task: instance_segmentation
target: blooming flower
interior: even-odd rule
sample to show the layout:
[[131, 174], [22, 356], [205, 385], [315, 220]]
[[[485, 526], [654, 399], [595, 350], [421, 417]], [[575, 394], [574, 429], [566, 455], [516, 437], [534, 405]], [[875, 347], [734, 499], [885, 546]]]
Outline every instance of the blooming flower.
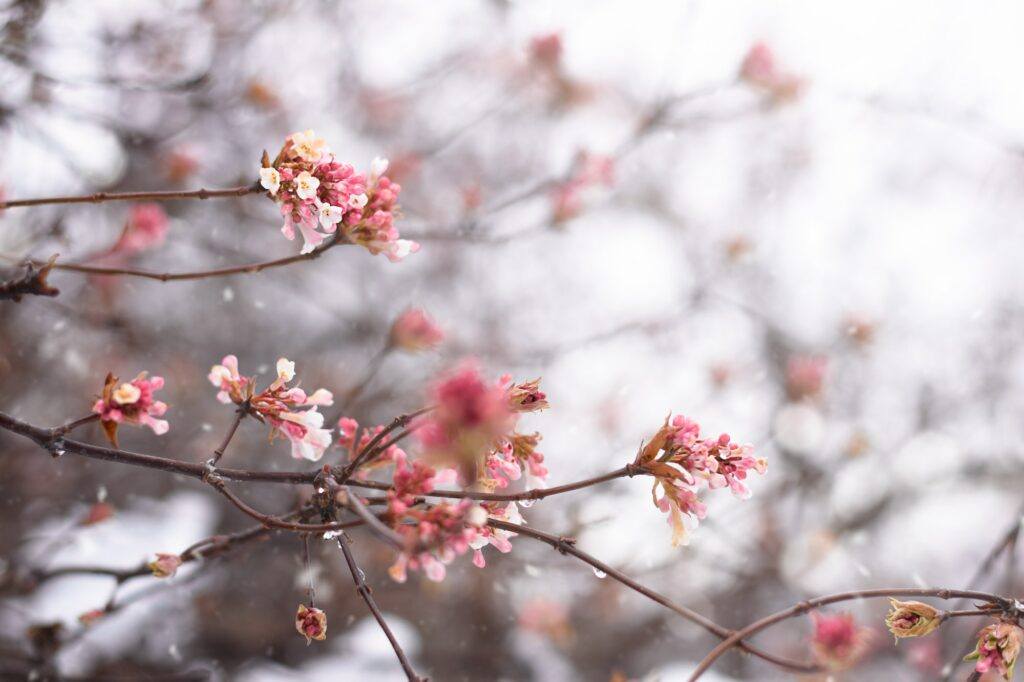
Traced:
[[118, 385], [118, 379], [112, 374], [107, 375], [102, 395], [93, 406], [93, 412], [100, 415], [101, 423], [109, 439], [117, 448], [117, 428], [121, 423], [146, 425], [158, 436], [167, 432], [169, 428], [168, 422], [157, 418], [166, 412], [167, 406], [163, 401], [154, 400], [153, 394], [165, 385], [162, 377], [147, 378], [147, 372], [142, 372], [132, 381]]
[[327, 624], [326, 614], [321, 610], [312, 606], [308, 607], [301, 603], [297, 610], [295, 618], [295, 626], [297, 631], [306, 638], [307, 646], [314, 640], [322, 641], [326, 638]]
[[163, 208], [156, 203], [146, 203], [133, 206], [121, 235], [111, 251], [130, 254], [138, 253], [160, 245], [165, 241], [169, 225], [169, 220]]
[[275, 168], [260, 168], [260, 183], [263, 188], [268, 190], [272, 196], [276, 196], [281, 184], [281, 175]]
[[397, 200], [401, 187], [385, 175], [388, 165], [387, 159], [374, 158], [368, 177], [356, 172], [352, 166], [338, 162], [323, 142], [311, 130], [290, 135], [273, 163], [266, 156], [260, 174], [260, 184], [278, 204], [285, 221], [281, 231], [288, 240], [295, 240], [296, 228], [303, 238], [302, 253], [308, 253], [325, 242], [328, 235], [337, 233], [340, 225], [341, 233], [337, 238], [366, 247], [372, 254], [384, 253], [391, 261], [397, 261], [420, 248], [415, 242], [400, 239], [393, 220], [398, 211]]
[[697, 493], [703, 486], [713, 489], [729, 487], [737, 497], [746, 498], [751, 494], [743, 482], [750, 470], [763, 474], [766, 469], [766, 460], [753, 457], [753, 446], [734, 443], [728, 434], [722, 434], [716, 438], [701, 439], [699, 424], [679, 414], [670, 420], [666, 418], [664, 425], [638, 453], [635, 463], [655, 477], [652, 493], [653, 501], [658, 508], [669, 514], [669, 522], [673, 529], [672, 545], [685, 544], [688, 526], [694, 527], [706, 514], [706, 506], [699, 501]]
[[963, 660], [976, 660], [975, 671], [982, 674], [994, 670], [1006, 680], [1012, 680], [1015, 664], [1024, 641], [1024, 631], [1018, 625], [1008, 622], [999, 622], [987, 626], [980, 631], [978, 641], [973, 652]]
[[331, 431], [323, 428], [324, 416], [317, 409], [321, 406], [333, 405], [333, 394], [322, 388], [308, 395], [298, 386], [290, 387], [286, 385], [295, 378], [294, 363], [282, 357], [277, 362], [277, 378], [263, 391], [256, 394], [254, 380], [239, 376], [236, 356], [230, 355], [222, 359], [222, 364], [213, 366], [208, 376], [211, 383], [219, 389], [218, 400], [225, 403], [232, 402], [240, 405], [246, 401], [254, 417], [271, 425], [271, 438], [281, 434], [291, 442], [293, 458], [318, 461], [331, 443]]
[[324, 154], [328, 152], [327, 146], [325, 140], [315, 135], [312, 130], [306, 130], [308, 131], [295, 133], [290, 136], [290, 141], [291, 147], [294, 153], [299, 159], [312, 163], [318, 162]]
[[409, 352], [414, 352], [433, 349], [444, 340], [445, 334], [422, 309], [412, 308], [402, 313], [394, 322], [391, 329], [390, 338], [393, 346]]
[[859, 659], [867, 650], [873, 637], [871, 630], [857, 626], [852, 614], [821, 615], [813, 612], [811, 616], [814, 627], [811, 643], [812, 652], [819, 662], [831, 669], [837, 670], [849, 667]]
[[173, 577], [183, 562], [178, 555], [162, 553], [158, 553], [155, 560], [149, 563], [148, 566], [155, 577], [162, 578], [166, 578]]
[[922, 637], [934, 631], [941, 623], [941, 614], [937, 609], [925, 603], [914, 601], [903, 602], [895, 599], [890, 599], [891, 609], [885, 620], [887, 627], [897, 640], [903, 638]]
[[393, 529], [407, 540], [408, 545], [414, 549], [400, 553], [396, 561], [389, 569], [389, 573], [396, 582], [405, 582], [408, 570], [422, 570], [429, 579], [436, 582], [443, 580], [446, 574], [446, 565], [469, 550], [472, 542], [478, 540], [481, 534], [480, 525], [486, 522], [486, 512], [481, 516], [478, 505], [467, 499], [454, 504], [443, 502], [425, 509], [419, 508], [408, 508], [401, 515], [389, 516]]

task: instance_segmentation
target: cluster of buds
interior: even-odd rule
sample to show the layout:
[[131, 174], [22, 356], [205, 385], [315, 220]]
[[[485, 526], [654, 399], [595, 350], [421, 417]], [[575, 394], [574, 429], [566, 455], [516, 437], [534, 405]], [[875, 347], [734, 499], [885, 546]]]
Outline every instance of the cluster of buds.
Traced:
[[457, 467], [464, 481], [471, 484], [478, 481], [487, 487], [507, 487], [509, 481], [520, 478], [524, 467], [535, 479], [542, 479], [548, 474], [543, 465], [543, 456], [535, 450], [540, 435], [528, 436], [514, 433], [514, 428], [520, 414], [548, 408], [546, 394], [539, 390], [539, 380], [516, 384], [506, 375], [492, 385], [481, 376], [478, 365], [472, 361], [465, 361], [452, 372], [436, 382], [431, 391], [431, 401], [436, 407], [417, 421], [417, 435], [427, 457]]
[[757, 43], [749, 49], [742, 63], [739, 76], [744, 81], [766, 93], [776, 104], [795, 100], [800, 96], [806, 85], [805, 80], [792, 73], [781, 70], [777, 64], [775, 55], [769, 46], [763, 43]]
[[330, 391], [321, 388], [308, 395], [298, 386], [287, 386], [295, 378], [294, 363], [284, 358], [277, 360], [277, 378], [263, 391], [255, 393], [255, 377], [243, 377], [239, 374], [237, 357], [230, 355], [222, 359], [222, 364], [213, 366], [208, 376], [211, 383], [219, 389], [218, 400], [243, 406], [255, 417], [271, 426], [270, 439], [280, 434], [290, 441], [292, 456], [297, 459], [319, 460], [331, 443], [331, 431], [323, 428], [324, 416], [317, 410], [321, 406], [333, 405], [333, 396]]
[[544, 455], [536, 449], [541, 437], [539, 433], [525, 434], [515, 432], [501, 440], [499, 447], [489, 454], [485, 461], [486, 478], [483, 482], [489, 488], [506, 488], [511, 481], [519, 480], [525, 472], [527, 478], [527, 488], [540, 488], [545, 487], [548, 470], [544, 464]]
[[390, 346], [409, 352], [417, 352], [430, 350], [438, 346], [445, 338], [444, 332], [422, 309], [412, 308], [398, 316], [391, 327], [390, 336]]
[[327, 624], [327, 620], [325, 612], [317, 608], [300, 604], [297, 610], [295, 618], [295, 626], [297, 631], [306, 638], [307, 647], [313, 640], [322, 641], [326, 638]]
[[400, 186], [385, 176], [388, 164], [385, 159], [374, 159], [368, 176], [356, 172], [352, 166], [338, 162], [328, 149], [324, 140], [308, 130], [288, 136], [283, 147], [272, 163], [265, 153], [260, 174], [260, 184], [278, 204], [285, 221], [282, 232], [287, 239], [294, 240], [296, 227], [304, 239], [301, 253], [309, 253], [340, 229], [340, 238], [363, 246], [375, 255], [383, 252], [391, 261], [398, 261], [420, 248], [415, 242], [401, 239], [394, 223]]
[[977, 673], [984, 674], [990, 671], [995, 671], [1006, 680], [1012, 680], [1015, 664], [1024, 642], [1024, 631], [1017, 623], [1003, 621], [989, 625], [980, 631], [978, 641], [973, 652], [963, 659], [969, 661], [976, 661], [975, 669]]
[[[422, 570], [431, 581], [442, 581], [446, 574], [446, 565], [469, 550], [472, 542], [476, 541], [488, 518], [487, 510], [467, 499], [456, 503], [443, 502], [427, 508], [407, 507], [401, 514], [389, 515], [390, 524], [412, 550], [401, 552], [396, 561], [389, 569], [389, 573], [396, 582], [405, 582], [408, 570]], [[394, 503], [389, 499], [389, 506]]]
[[583, 210], [585, 191], [595, 187], [602, 186], [609, 188], [615, 184], [615, 160], [611, 157], [582, 151], [577, 154], [569, 179], [557, 185], [552, 193], [553, 218], [556, 223], [561, 223], [575, 217]]
[[814, 657], [823, 665], [832, 670], [840, 670], [849, 667], [855, 663], [866, 653], [874, 638], [874, 632], [870, 629], [858, 626], [852, 614], [845, 613], [830, 615], [811, 613], [814, 630], [811, 640], [811, 647]]
[[703, 484], [712, 489], [729, 487], [737, 497], [746, 499], [751, 494], [743, 482], [750, 470], [763, 474], [766, 468], [766, 459], [752, 457], [753, 446], [735, 444], [727, 433], [715, 438], [701, 439], [699, 424], [679, 415], [671, 419], [668, 418], [651, 440], [640, 449], [634, 464], [655, 477], [652, 494], [656, 507], [669, 514], [669, 522], [673, 529], [672, 542], [674, 546], [686, 543], [687, 521], [694, 527], [706, 514], [706, 507], [699, 499], [697, 494]]
[[154, 392], [164, 387], [164, 378], [155, 376], [147, 379], [147, 372], [142, 372], [133, 381], [118, 384], [118, 378], [108, 372], [101, 397], [93, 404], [93, 412], [100, 416], [101, 423], [111, 443], [118, 447], [117, 431], [119, 424], [132, 424], [149, 426], [156, 435], [162, 435], [169, 430], [169, 422], [157, 418], [164, 415], [168, 406], [163, 402], [154, 399]]

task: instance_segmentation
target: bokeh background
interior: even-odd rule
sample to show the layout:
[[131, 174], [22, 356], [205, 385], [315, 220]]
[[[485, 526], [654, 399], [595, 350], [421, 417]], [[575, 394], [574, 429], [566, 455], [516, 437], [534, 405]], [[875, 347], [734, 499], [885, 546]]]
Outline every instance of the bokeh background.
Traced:
[[[295, 360], [304, 385], [345, 393], [375, 369], [376, 375], [349, 412], [365, 424], [422, 406], [428, 378], [465, 356], [479, 357], [490, 373], [542, 378], [553, 407], [525, 421], [540, 431], [553, 485], [624, 465], [672, 410], [755, 446], [770, 462], [748, 502], [710, 493], [708, 517], [685, 548], [670, 548], [670, 530], [641, 477], [551, 499], [523, 511], [529, 525], [578, 538], [581, 547], [724, 625], [735, 627], [809, 596], [840, 590], [896, 586], [968, 587], [986, 554], [1019, 518], [1024, 457], [1021, 255], [1024, 251], [1024, 95], [1019, 87], [1024, 9], [1019, 3], [906, 2], [574, 1], [315, 2], [24, 0], [0, 8], [0, 183], [7, 198], [108, 191], [234, 186], [253, 182], [263, 149], [275, 153], [288, 133], [312, 127], [359, 169], [381, 154], [403, 186], [401, 232], [422, 243], [422, 250], [397, 265], [357, 248], [335, 249], [318, 260], [253, 275], [180, 283], [53, 274], [61, 296], [0, 303], [0, 410], [49, 426], [86, 414], [108, 370], [127, 378], [144, 369], [167, 377], [168, 435], [122, 429], [125, 448], [204, 462], [232, 419], [205, 378], [210, 365], [235, 352], [245, 373], [268, 372], [279, 355]], [[715, 643], [704, 631], [570, 559], [522, 537], [481, 571], [462, 558], [439, 585], [415, 576], [402, 586], [387, 578], [391, 551], [355, 532], [355, 549], [383, 608], [420, 671], [437, 680], [680, 680]], [[358, 599], [336, 545], [314, 542], [313, 565], [331, 636], [308, 648], [291, 623], [305, 586], [299, 541], [284, 533], [225, 558], [191, 565], [171, 581], [134, 580], [117, 593], [136, 600], [59, 650], [56, 661], [69, 680], [183, 676], [244, 681], [403, 679], [392, 652]], [[113, 586], [105, 577], [69, 577], [29, 589], [17, 578], [26, 568], [91, 563], [122, 567], [252, 523], [202, 484], [155, 472], [46, 454], [5, 432], [0, 435], [0, 668], [15, 677], [26, 672], [29, 625], [61, 621], [75, 633], [80, 613], [104, 606]], [[164, 272], [268, 260], [293, 253], [272, 201], [250, 198], [166, 203], [171, 226], [165, 243], [125, 258], [128, 265]], [[10, 267], [23, 257], [80, 259], [101, 253], [119, 238], [130, 205], [11, 209], [0, 215], [0, 249]], [[955, 663], [975, 623], [953, 622], [932, 638], [892, 647], [881, 629], [885, 603], [851, 604], [860, 623], [880, 631], [873, 649], [843, 680], [929, 680], [967, 674]], [[409, 305], [425, 308], [445, 329], [449, 339], [434, 353], [378, 355], [393, 318]], [[228, 451], [235, 465], [293, 470], [286, 444], [266, 444], [265, 430], [249, 422]], [[811, 621], [798, 618], [759, 636], [764, 647], [797, 657], [807, 655]], [[733, 654], [719, 662], [709, 681], [788, 679], [762, 662]], [[1014, 546], [976, 584], [1009, 594], [1022, 587]], [[282, 513], [297, 503], [291, 490], [255, 485], [239, 488], [260, 509]], [[743, 60], [758, 43], [773, 53], [779, 85], [740, 75]], [[583, 165], [596, 161], [607, 173], [566, 197]], [[100, 499], [116, 512], [100, 524], [81, 523]], [[102, 443], [97, 426], [78, 435]]]

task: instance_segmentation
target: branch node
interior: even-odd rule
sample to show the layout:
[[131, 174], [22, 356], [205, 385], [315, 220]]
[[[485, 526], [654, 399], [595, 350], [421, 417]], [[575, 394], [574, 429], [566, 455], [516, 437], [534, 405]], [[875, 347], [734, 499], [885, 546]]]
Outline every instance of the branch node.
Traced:
[[559, 536], [555, 548], [561, 555], [567, 555], [570, 549], [575, 547], [576, 541], [574, 538], [563, 536]]

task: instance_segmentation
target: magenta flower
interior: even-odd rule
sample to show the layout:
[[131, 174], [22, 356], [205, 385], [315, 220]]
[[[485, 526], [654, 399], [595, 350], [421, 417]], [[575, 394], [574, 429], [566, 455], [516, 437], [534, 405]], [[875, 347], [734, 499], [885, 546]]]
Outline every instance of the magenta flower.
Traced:
[[118, 379], [112, 374], [107, 375], [102, 395], [93, 406], [93, 412], [100, 415], [101, 423], [110, 441], [117, 447], [117, 429], [120, 424], [131, 424], [148, 426], [156, 435], [162, 435], [169, 430], [169, 422], [156, 418], [163, 416], [168, 406], [163, 402], [154, 399], [154, 392], [164, 387], [164, 379], [160, 377], [147, 378], [147, 372], [141, 372], [134, 380], [118, 385]]
[[462, 363], [453, 371], [436, 382], [430, 392], [431, 401], [437, 407], [417, 421], [417, 436], [427, 455], [436, 460], [449, 462], [458, 467], [467, 480], [475, 480], [478, 467], [486, 456], [511, 429], [514, 421], [506, 391], [501, 384], [489, 384], [485, 382], [475, 361], [469, 360]]
[[327, 620], [325, 612], [312, 606], [308, 607], [301, 603], [297, 610], [295, 618], [295, 626], [297, 631], [306, 638], [307, 646], [314, 640], [322, 641], [326, 638], [327, 624]]
[[869, 647], [875, 635], [871, 630], [857, 625], [852, 614], [845, 613], [832, 615], [824, 615], [812, 612], [811, 616], [814, 627], [811, 643], [812, 652], [817, 660], [830, 669], [837, 670], [849, 667], [862, 657]]

